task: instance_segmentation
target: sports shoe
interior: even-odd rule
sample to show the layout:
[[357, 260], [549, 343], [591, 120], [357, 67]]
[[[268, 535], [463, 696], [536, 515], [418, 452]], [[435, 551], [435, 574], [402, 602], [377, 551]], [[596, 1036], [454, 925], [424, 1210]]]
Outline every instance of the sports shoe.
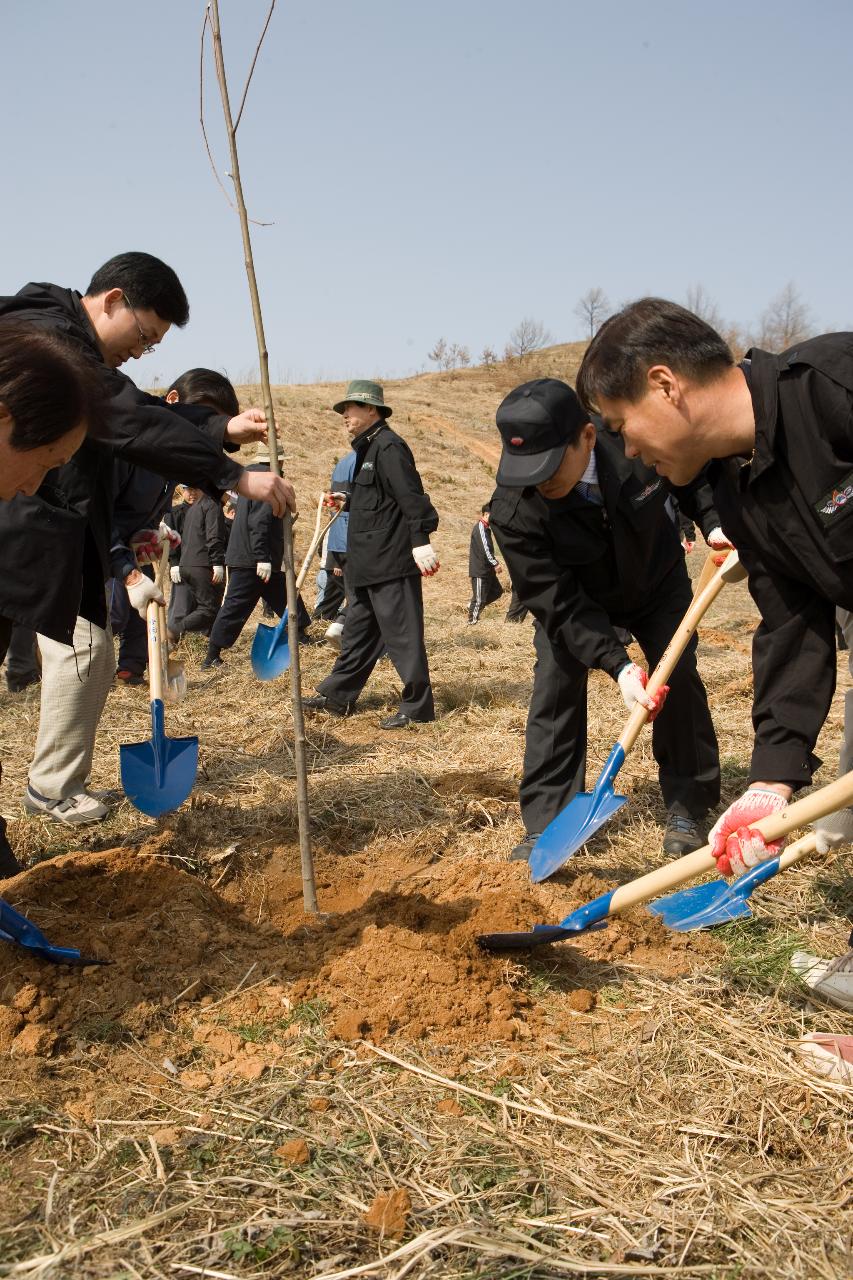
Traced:
[[347, 716], [352, 709], [351, 705], [340, 704], [329, 699], [324, 695], [318, 694], [302, 699], [302, 705], [303, 709], [315, 711], [326, 711], [332, 714], [342, 717]]
[[339, 651], [341, 648], [341, 638], [344, 628], [343, 623], [333, 620], [327, 628], [324, 634], [324, 639], [333, 647]]
[[138, 673], [133, 672], [123, 669], [118, 669], [115, 674], [116, 680], [121, 684], [134, 687], [143, 685], [145, 682], [143, 676]]
[[209, 670], [221, 668], [225, 665], [222, 659], [217, 656], [207, 656], [201, 664], [200, 670]]
[[791, 968], [803, 982], [816, 995], [847, 1010], [853, 1010], [853, 948], [838, 958], [826, 961], [804, 951], [796, 951], [791, 958]]
[[700, 821], [692, 816], [680, 805], [673, 805], [668, 812], [662, 850], [669, 855], [678, 857], [701, 848], [705, 842], [700, 826]]
[[826, 1033], [812, 1032], [804, 1036], [796, 1045], [796, 1051], [804, 1060], [804, 1065], [816, 1073], [839, 1082], [853, 1085], [853, 1036], [838, 1035]]
[[28, 813], [42, 815], [70, 826], [82, 825], [103, 820], [109, 814], [108, 806], [83, 789], [61, 800], [56, 800], [43, 796], [28, 785], [23, 798], [23, 806]]
[[541, 833], [526, 833], [522, 840], [511, 850], [508, 856], [508, 861], [527, 861], [534, 846], [540, 837]]

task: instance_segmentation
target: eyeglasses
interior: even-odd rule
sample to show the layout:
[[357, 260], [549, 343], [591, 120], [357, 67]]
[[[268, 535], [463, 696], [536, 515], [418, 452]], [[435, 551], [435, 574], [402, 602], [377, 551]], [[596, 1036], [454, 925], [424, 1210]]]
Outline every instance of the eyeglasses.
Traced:
[[140, 341], [142, 348], [142, 354], [149, 354], [154, 352], [156, 348], [156, 343], [151, 343], [149, 339], [146, 335], [141, 325], [137, 314], [126, 294], [122, 293], [126, 306], [130, 309], [137, 327]]

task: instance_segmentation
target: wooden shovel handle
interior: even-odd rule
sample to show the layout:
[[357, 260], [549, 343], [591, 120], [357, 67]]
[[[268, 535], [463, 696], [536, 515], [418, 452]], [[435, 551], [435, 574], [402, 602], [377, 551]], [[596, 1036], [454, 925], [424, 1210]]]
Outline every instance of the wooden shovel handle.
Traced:
[[163, 700], [163, 678], [161, 653], [159, 615], [161, 606], [155, 601], [150, 601], [147, 608], [146, 619], [148, 650], [148, 664], [150, 697], [151, 701]]
[[[654, 694], [664, 685], [674, 669], [703, 616], [727, 583], [740, 580], [747, 575], [735, 551], [731, 551], [705, 586], [694, 597], [691, 604], [650, 676], [646, 687], [648, 694]], [[639, 703], [631, 713], [618, 740], [626, 755], [633, 746], [650, 713]]]
[[336, 510], [322, 528], [320, 524], [322, 512], [322, 505], [325, 497], [321, 494], [317, 521], [314, 534], [305, 555], [296, 580], [297, 591], [302, 587], [314, 556], [331, 526], [342, 512], [340, 510]]
[[[853, 770], [834, 781], [787, 806], [784, 810], [751, 824], [751, 828], [760, 832], [768, 842], [780, 839], [791, 831], [814, 822], [832, 812], [853, 805]], [[609, 908], [611, 914], [651, 899], [686, 881], [717, 867], [709, 844], [705, 847], [667, 864], [615, 890]], [[783, 855], [782, 866], [788, 865], [795, 857], [786, 862]], [[801, 856], [795, 847], [790, 853]]]

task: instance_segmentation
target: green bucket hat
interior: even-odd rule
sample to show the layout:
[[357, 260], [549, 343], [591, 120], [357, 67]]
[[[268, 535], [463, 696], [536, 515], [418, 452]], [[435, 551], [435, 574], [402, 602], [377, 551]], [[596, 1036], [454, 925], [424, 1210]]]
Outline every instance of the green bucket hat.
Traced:
[[392, 414], [392, 409], [385, 405], [382, 386], [372, 381], [366, 380], [354, 380], [349, 383], [344, 398], [333, 406], [334, 411], [341, 414], [347, 402], [369, 404], [374, 406], [381, 411], [382, 416], [387, 417]]

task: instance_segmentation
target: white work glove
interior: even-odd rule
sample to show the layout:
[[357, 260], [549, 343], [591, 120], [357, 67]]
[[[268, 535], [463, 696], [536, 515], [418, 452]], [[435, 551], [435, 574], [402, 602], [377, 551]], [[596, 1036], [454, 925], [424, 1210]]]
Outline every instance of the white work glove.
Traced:
[[144, 575], [140, 574], [137, 581], [125, 584], [131, 606], [138, 612], [142, 619], [146, 619], [148, 604], [153, 601], [159, 603], [165, 603], [163, 595], [154, 582]]
[[414, 547], [412, 553], [415, 562], [422, 576], [432, 576], [440, 569], [440, 563], [434, 550], [428, 542], [426, 545]]
[[723, 813], [709, 832], [708, 841], [721, 875], [737, 877], [760, 862], [776, 856], [786, 843], [784, 839], [767, 843], [759, 832], [750, 830], [751, 825], [758, 820], [779, 812], [787, 806], [788, 800], [779, 792], [757, 784], [752, 786]]
[[272, 570], [272, 566], [270, 562], [257, 562], [256, 567], [256, 575], [265, 583], [270, 581]]
[[172, 584], [181, 584], [181, 577], [180, 568], [177, 564], [170, 567], [169, 573]]
[[631, 662], [624, 666], [617, 676], [617, 681], [626, 706], [631, 712], [638, 702], [647, 709], [649, 722], [654, 720], [662, 708], [670, 687], [664, 684], [653, 696], [646, 693], [646, 687], [648, 676], [645, 670], [635, 663]]
[[825, 854], [831, 849], [843, 844], [853, 843], [853, 810], [846, 808], [833, 812], [812, 824], [816, 835], [816, 849], [819, 854]]
[[733, 545], [719, 525], [710, 531], [705, 540], [707, 545], [714, 550], [732, 549]]
[[214, 585], [220, 585], [224, 582], [225, 576], [225, 570], [223, 565], [214, 565], [212, 568], [212, 581]]

